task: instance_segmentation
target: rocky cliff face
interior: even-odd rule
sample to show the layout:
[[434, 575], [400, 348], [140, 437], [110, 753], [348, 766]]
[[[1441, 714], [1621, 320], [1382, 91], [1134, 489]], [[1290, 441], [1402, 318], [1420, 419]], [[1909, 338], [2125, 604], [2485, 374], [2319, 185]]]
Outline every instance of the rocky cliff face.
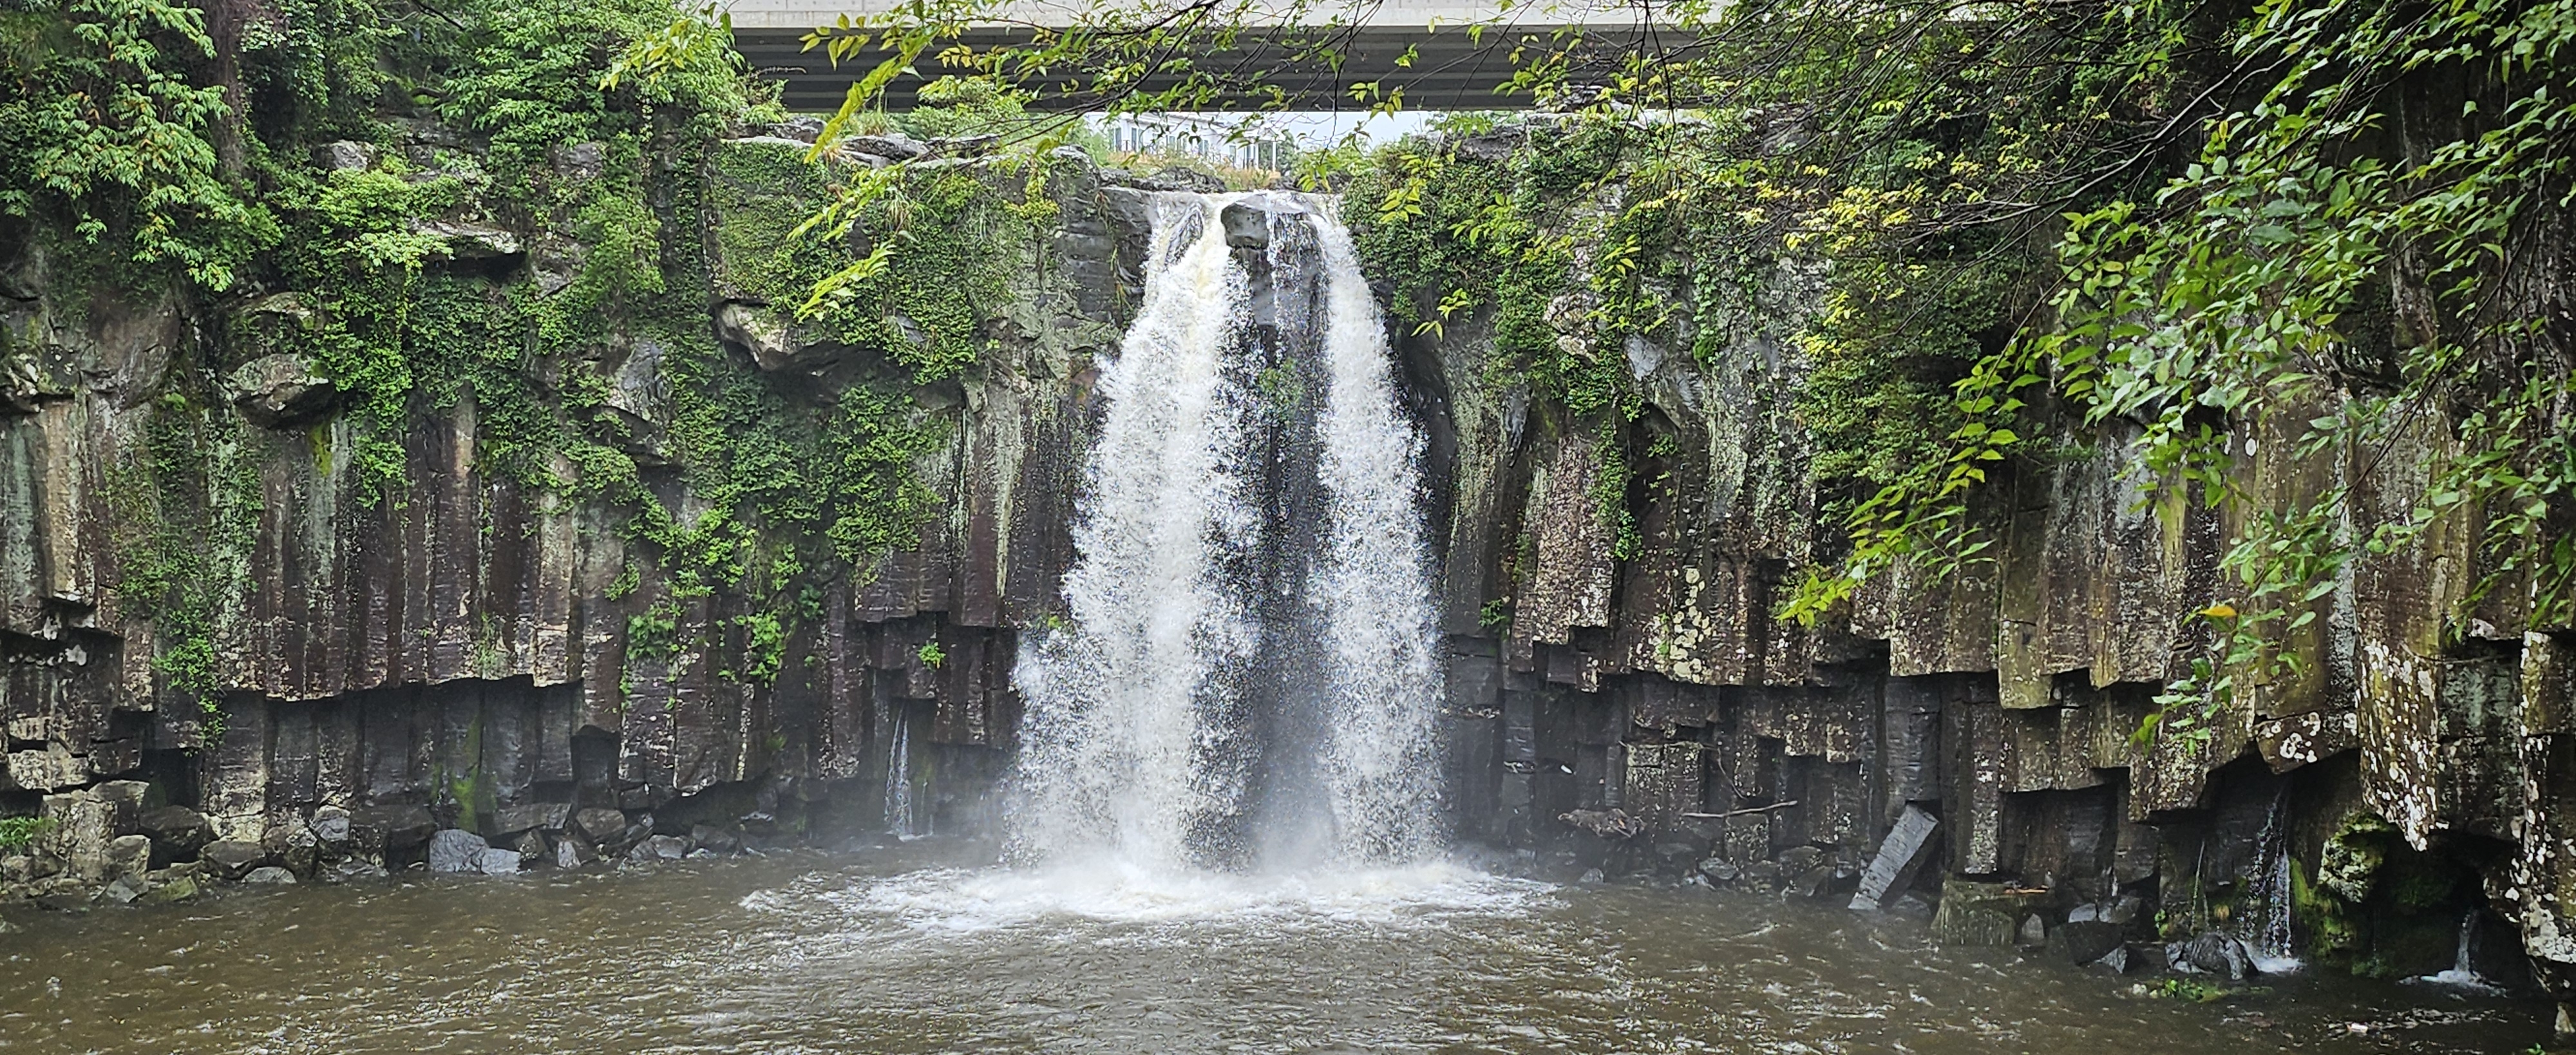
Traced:
[[[662, 172], [653, 192], [683, 326], [625, 328], [560, 355], [508, 325], [432, 333], [531, 385], [469, 384], [410, 404], [400, 436], [371, 431], [347, 383], [294, 350], [313, 313], [290, 288], [226, 302], [106, 292], [25, 239], [0, 271], [11, 363], [0, 441], [0, 715], [7, 719], [0, 810], [24, 835], [0, 852], [0, 892], [73, 902], [102, 889], [123, 900], [264, 868], [306, 878], [428, 861], [465, 869], [500, 851], [565, 863], [883, 830], [893, 801], [911, 830], [978, 831], [1016, 728], [1016, 635], [1058, 611], [1094, 356], [1118, 339], [1146, 240], [1144, 198], [1076, 158], [934, 161], [919, 169], [1019, 226], [972, 232], [1009, 281], [970, 300], [964, 328], [891, 308], [871, 339], [792, 317], [782, 244], [819, 192], [792, 130], [727, 140]], [[2195, 502], [2142, 503], [2120, 431], [2066, 435], [2067, 458], [2003, 470], [1977, 509], [1998, 545], [1960, 576], [1883, 576], [1843, 615], [1810, 628], [1774, 617], [1785, 582], [1834, 544], [1790, 397], [1807, 375], [1788, 339], [1817, 303], [1812, 272], [1784, 263], [1723, 339], [1628, 340], [1621, 364], [1639, 398], [1616, 447], [1492, 369], [1493, 324], [1470, 319], [1402, 341], [1413, 403], [1431, 437], [1438, 596], [1448, 639], [1451, 806], [1461, 836], [1557, 854], [1572, 869], [1665, 871], [1887, 904], [1940, 889], [1944, 935], [1999, 944], [2046, 935], [2084, 961], [2127, 939], [2228, 934], [2261, 946], [2276, 915], [2302, 950], [2389, 975], [2446, 968], [2464, 918], [2515, 936], [2554, 988], [2576, 983], [2576, 926], [2560, 903], [2576, 872], [2568, 745], [2576, 733], [2576, 628], [2533, 620], [2505, 588], [2458, 626], [2443, 615], [2493, 561], [2465, 522], [2352, 566], [2284, 645], [2307, 662], [2230, 704], [2202, 739], [2134, 735], [2197, 648], [2187, 611], [2238, 524]], [[892, 546], [839, 565], [739, 514], [777, 427], [781, 444], [856, 436], [834, 464], [873, 467], [885, 503], [919, 507]], [[561, 296], [596, 251], [467, 199], [406, 229], [439, 243], [422, 279], [496, 305]], [[2413, 507], [2440, 435], [2386, 456], [2299, 455], [2239, 422], [2238, 470], [2275, 495], [2348, 478], [2389, 518]], [[964, 337], [964, 372], [923, 381], [895, 352]], [[428, 173], [472, 148], [424, 127], [405, 146]], [[585, 438], [518, 461], [530, 417]], [[2226, 971], [2233, 946], [2207, 940], [2176, 952]], [[745, 392], [742, 415], [701, 414], [706, 391]], [[718, 480], [691, 458], [719, 449], [742, 471]], [[1580, 341], [1582, 312], [1547, 310], [1548, 325]], [[367, 463], [374, 440], [396, 444], [398, 472]], [[894, 393], [857, 418], [851, 392]]]
[[[370, 434], [331, 379], [268, 333], [303, 324], [295, 290], [222, 304], [96, 295], [35, 243], [17, 249], [6, 270], [13, 373], [0, 501], [7, 750], [0, 813], [19, 817], [20, 842], [0, 849], [0, 881], [10, 895], [82, 895], [114, 880], [125, 897], [186, 874], [202, 843], [228, 848], [225, 875], [277, 863], [299, 874], [422, 861], [431, 831], [459, 828], [549, 859], [675, 849], [648, 836], [726, 842], [708, 826], [782, 839], [881, 830], [889, 795], [921, 802], [920, 830], [976, 828], [1017, 715], [1008, 680], [1017, 629], [1046, 616], [1068, 556], [1067, 523], [1085, 422], [1090, 357], [1117, 338], [1146, 237], [1143, 191], [1108, 186], [1081, 160], [931, 162], [922, 172], [995, 207], [1045, 205], [1046, 220], [1029, 231], [974, 231], [1013, 276], [1005, 295], [974, 302], [975, 364], [968, 379], [912, 384], [880, 348], [851, 345], [759, 295], [787, 229], [820, 203], [803, 141], [757, 135], [718, 143], [664, 179], [665, 226], [700, 279], [672, 293], [696, 332], [622, 334], [573, 357], [519, 356], [526, 332], [481, 331], [535, 394], [465, 390], [443, 405], [415, 402], [391, 491], [373, 490], [357, 464]], [[857, 439], [899, 445], [882, 503], [927, 493], [912, 540], [850, 565], [800, 567], [797, 541], [718, 535], [731, 512], [682, 455], [686, 386], [747, 389], [752, 425], [807, 422], [827, 442], [850, 430], [819, 413], [856, 389], [894, 392], [894, 426]], [[446, 243], [421, 277], [493, 303], [560, 295], [588, 247], [513, 228], [485, 201], [470, 201], [412, 227]], [[537, 416], [607, 442], [541, 451], [543, 474], [511, 473], [490, 453], [499, 415]], [[108, 853], [165, 805], [204, 820], [132, 861]], [[427, 180], [458, 141], [433, 127], [408, 143]], [[708, 586], [702, 547], [712, 543], [735, 576]], [[726, 452], [763, 454], [761, 434], [714, 437]], [[630, 465], [640, 487], [621, 493], [594, 478]], [[656, 539], [634, 525], [658, 514], [682, 530]]]
[[[2576, 627], [2533, 614], [2528, 572], [2509, 570], [2476, 515], [2447, 516], [2412, 544], [2356, 559], [2273, 645], [2296, 660], [2228, 699], [2199, 734], [2147, 731], [2159, 695], [2209, 649], [2203, 605], [2245, 513], [2145, 487], [2132, 424], [2056, 426], [2062, 458], [1998, 465], [1969, 511], [1993, 549], [1947, 576], [1899, 567], [1813, 627], [1778, 617], [1799, 573], [1840, 552], [1829, 492], [1810, 468], [1818, 449], [1793, 400], [1814, 366], [1792, 340], [1823, 309], [1822, 260], [1786, 255], [1735, 313], [1682, 312], [1658, 333], [1604, 341], [1589, 329], [1579, 244], [1573, 289], [1543, 310], [1546, 340], [1615, 362], [1635, 403], [1606, 417], [1575, 416], [1515, 373], [1492, 316], [1425, 326], [1403, 345], [1435, 429], [1456, 788], [1461, 831], [1498, 842], [1560, 848], [1569, 863], [1680, 873], [1875, 904], [1941, 888], [1940, 933], [1956, 942], [2041, 944], [2089, 962], [2126, 938], [2176, 943], [2134, 951], [2242, 973], [2236, 943], [2390, 977], [2450, 968], [2464, 928], [2488, 932], [2489, 977], [2528, 980], [2518, 947], [2554, 991], [2576, 982], [2562, 894], [2569, 889], [2565, 703], [2575, 689]], [[2285, 422], [2233, 421], [2232, 468], [2261, 509], [2308, 500], [2329, 483], [2355, 485], [2354, 533], [2410, 516], [2446, 457], [2444, 409], [2425, 406], [2390, 450], [2295, 452]], [[1492, 162], [1532, 148], [1497, 137], [1457, 144], [1450, 163]], [[1705, 303], [1685, 280], [1653, 293], [1665, 305]], [[2556, 510], [2553, 535], [2517, 543], [2545, 547], [2568, 534], [2569, 510]], [[1428, 306], [1443, 289], [1389, 291]], [[1494, 167], [1533, 180], [1537, 162]], [[2315, 412], [2360, 396], [2337, 390]], [[2468, 604], [2473, 582], [2501, 583]]]

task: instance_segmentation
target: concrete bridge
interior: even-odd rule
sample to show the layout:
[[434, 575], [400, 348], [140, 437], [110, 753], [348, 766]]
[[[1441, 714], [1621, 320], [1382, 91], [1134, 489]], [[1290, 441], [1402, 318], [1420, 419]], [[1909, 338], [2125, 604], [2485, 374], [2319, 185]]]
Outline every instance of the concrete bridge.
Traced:
[[[1494, 90], [1510, 76], [1512, 49], [1575, 26], [1583, 30], [1587, 49], [1604, 52], [1636, 46], [1649, 38], [1644, 0], [1569, 0], [1562, 4], [1524, 4], [1508, 9], [1474, 0], [1322, 0], [1312, 11], [1252, 20], [1232, 48], [1193, 57], [1200, 69], [1274, 72], [1266, 81], [1284, 89], [1298, 109], [1361, 109], [1349, 92], [1354, 83], [1377, 81], [1388, 89], [1403, 87], [1407, 109], [1511, 109], [1531, 105], [1528, 95], [1499, 95]], [[898, 7], [896, 0], [742, 0], [731, 8], [737, 45], [756, 71], [785, 83], [785, 102], [797, 112], [837, 109], [849, 86], [880, 60], [873, 49], [835, 66], [819, 51], [801, 51], [800, 36], [841, 16], [881, 15]], [[1075, 0], [1019, 0], [995, 11], [996, 20], [970, 28], [961, 42], [979, 48], [1026, 41], [1038, 30], [1077, 26], [1087, 6]], [[1337, 71], [1312, 62], [1281, 70], [1289, 51], [1328, 35], [1344, 60]], [[908, 108], [916, 88], [944, 72], [925, 55], [918, 78], [902, 78], [885, 93], [888, 109]], [[1046, 98], [1041, 104], [1056, 108], [1081, 107], [1081, 100]], [[1168, 78], [1147, 83], [1148, 90], [1170, 86]], [[1470, 34], [1469, 24], [1487, 24], [1481, 35]], [[1410, 65], [1397, 65], [1410, 48], [1415, 54]]]

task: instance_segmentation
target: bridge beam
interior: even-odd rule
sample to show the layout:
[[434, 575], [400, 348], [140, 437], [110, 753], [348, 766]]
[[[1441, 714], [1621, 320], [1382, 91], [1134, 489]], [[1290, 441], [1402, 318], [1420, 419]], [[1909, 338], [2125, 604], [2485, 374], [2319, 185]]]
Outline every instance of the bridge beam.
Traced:
[[[1281, 88], [1293, 109], [1356, 110], [1368, 105], [1353, 98], [1353, 85], [1376, 81], [1384, 91], [1402, 90], [1405, 108], [1439, 110], [1518, 109], [1534, 103], [1525, 93], [1497, 94], [1512, 72], [1512, 50], [1535, 40], [1542, 48], [1561, 28], [1581, 28], [1587, 52], [1604, 55], [1636, 47], [1647, 38], [1635, 9], [1619, 6], [1530, 12], [1528, 22], [1492, 26], [1472, 35], [1466, 25], [1495, 17], [1490, 6], [1434, 0], [1385, 0], [1353, 8], [1352, 24], [1332, 28], [1292, 25], [1249, 28], [1238, 36], [1236, 47], [1195, 56], [1196, 68], [1241, 77], [1260, 73], [1259, 82]], [[862, 52], [836, 68], [818, 51], [804, 51], [799, 38], [845, 13], [855, 16], [879, 12], [890, 0], [749, 0], [732, 8], [737, 46], [759, 75], [782, 82], [787, 106], [802, 113], [837, 109], [850, 85], [877, 63], [879, 55]], [[1024, 24], [979, 26], [968, 30], [959, 43], [980, 50], [1030, 40], [1028, 25], [1071, 25], [1080, 8], [1025, 1], [1008, 12]], [[1072, 86], [1062, 78], [1032, 80], [1042, 110], [1095, 109], [1101, 102], [1065, 91]], [[899, 78], [884, 94], [887, 109], [908, 109], [919, 87], [944, 72], [925, 59], [919, 77]], [[1289, 66], [1288, 57], [1330, 33], [1343, 62], [1338, 70], [1310, 62]], [[1259, 106], [1268, 96], [1237, 94], [1200, 109]], [[1178, 78], [1149, 79], [1141, 88], [1150, 92], [1170, 87]], [[1412, 62], [1397, 65], [1410, 50]]]

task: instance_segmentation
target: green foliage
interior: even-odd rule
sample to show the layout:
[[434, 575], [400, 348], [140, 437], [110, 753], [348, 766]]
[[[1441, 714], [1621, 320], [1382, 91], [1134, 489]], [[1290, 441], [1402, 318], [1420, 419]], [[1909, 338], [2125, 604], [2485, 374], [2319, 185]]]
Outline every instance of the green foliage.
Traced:
[[169, 0], [30, 0], [0, 23], [0, 78], [13, 86], [0, 100], [0, 212], [42, 221], [73, 242], [139, 267], [141, 277], [178, 274], [212, 290], [231, 289], [248, 258], [278, 241], [280, 227], [221, 153], [233, 115], [221, 88], [192, 75], [218, 52], [201, 9]]
[[934, 670], [942, 669], [948, 656], [936, 641], [924, 643], [917, 651], [916, 659], [924, 666]]
[[554, 148], [580, 142], [605, 142], [644, 134], [653, 115], [667, 111], [683, 118], [732, 119], [753, 102], [730, 44], [729, 23], [722, 33], [728, 46], [691, 45], [690, 55], [699, 61], [669, 62], [647, 76], [614, 76], [634, 67], [616, 60], [638, 44], [648, 49], [670, 43], [674, 20], [699, 17], [675, 13], [668, 0], [489, 0], [452, 46], [455, 57], [438, 106], [441, 116], [458, 126], [491, 134], [490, 153], [498, 169], [521, 171], [544, 166]]

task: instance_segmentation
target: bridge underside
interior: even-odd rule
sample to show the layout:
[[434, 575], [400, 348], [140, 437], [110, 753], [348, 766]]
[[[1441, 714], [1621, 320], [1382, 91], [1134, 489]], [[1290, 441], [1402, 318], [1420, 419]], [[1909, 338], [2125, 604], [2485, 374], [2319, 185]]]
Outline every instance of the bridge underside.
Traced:
[[[1236, 47], [1195, 56], [1196, 69], [1223, 74], [1232, 83], [1274, 85], [1286, 94], [1289, 108], [1304, 110], [1361, 110], [1369, 104], [1353, 99], [1352, 85], [1377, 81], [1387, 93], [1401, 88], [1406, 109], [1449, 110], [1523, 109], [1535, 103], [1526, 92], [1497, 93], [1511, 75], [1515, 48], [1549, 49], [1554, 26], [1521, 26], [1486, 31], [1479, 41], [1458, 25], [1432, 31], [1422, 27], [1365, 26], [1336, 32], [1332, 42], [1342, 61], [1336, 70], [1319, 61], [1291, 61], [1315, 45], [1320, 32], [1310, 29], [1248, 30], [1239, 36]], [[799, 113], [837, 110], [849, 87], [881, 59], [874, 51], [857, 55], [835, 68], [820, 51], [802, 51], [801, 29], [736, 29], [736, 46], [760, 75], [783, 83], [785, 105]], [[1652, 45], [1648, 36], [1634, 28], [1585, 27], [1583, 53], [1610, 62], [1619, 52]], [[1037, 108], [1058, 111], [1098, 109], [1105, 101], [1077, 91], [1066, 77], [1039, 78], [1026, 83], [1040, 93]], [[897, 111], [912, 107], [917, 88], [944, 72], [930, 59], [917, 64], [922, 77], [901, 77], [885, 91], [884, 107]], [[978, 49], [1027, 42], [1028, 29], [997, 27], [970, 31], [959, 43]], [[1270, 95], [1236, 90], [1194, 110], [1263, 106]], [[1179, 77], [1148, 79], [1141, 88], [1149, 92], [1171, 87]], [[1410, 64], [1397, 63], [1412, 48]]]

